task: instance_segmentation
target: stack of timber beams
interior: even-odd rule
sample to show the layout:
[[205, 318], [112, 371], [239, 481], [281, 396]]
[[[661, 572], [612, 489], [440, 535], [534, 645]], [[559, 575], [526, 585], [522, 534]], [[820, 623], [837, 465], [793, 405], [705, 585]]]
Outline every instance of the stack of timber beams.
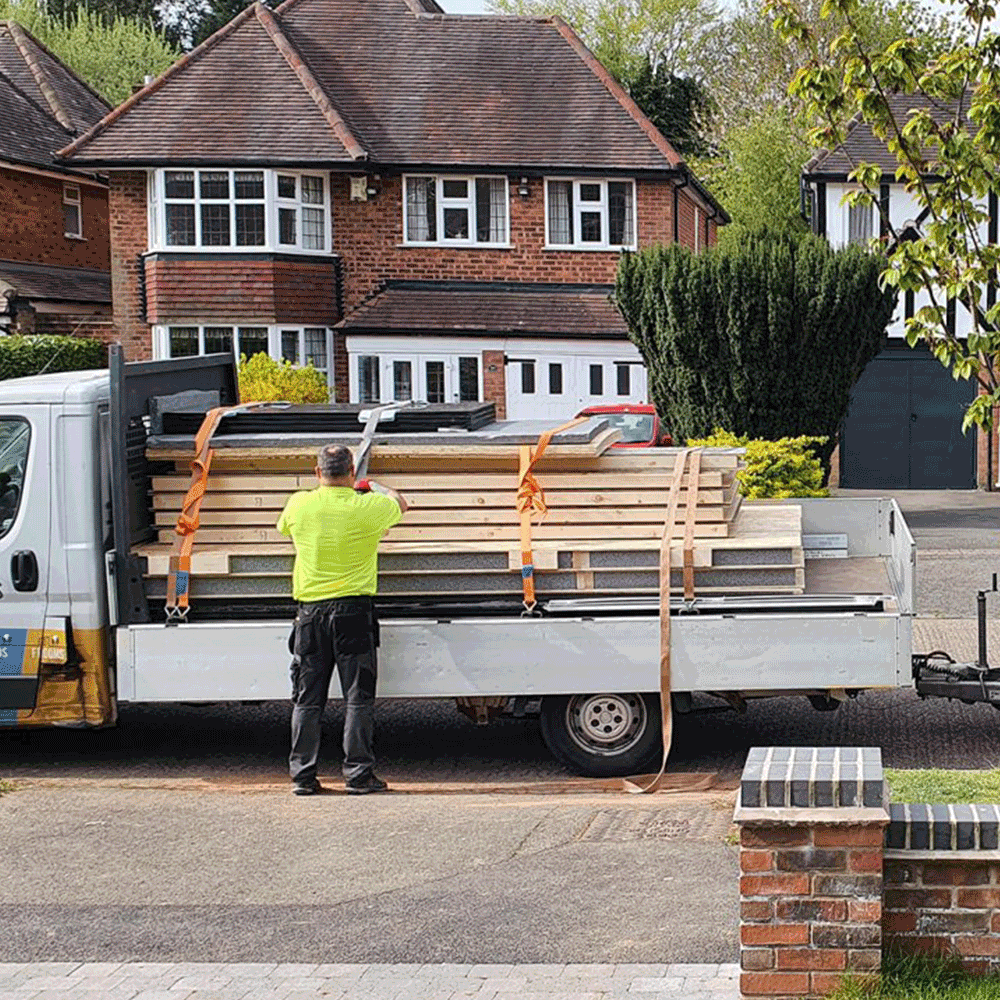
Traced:
[[[369, 477], [404, 493], [411, 508], [382, 541], [379, 558], [380, 597], [478, 600], [519, 599], [522, 592], [519, 514], [516, 507], [521, 447], [536, 444], [540, 425], [494, 424], [508, 433], [377, 437], [371, 453]], [[660, 548], [678, 448], [608, 449], [620, 433], [597, 420], [555, 438], [533, 470], [548, 511], [532, 520], [531, 536], [537, 598], [659, 594]], [[192, 558], [191, 601], [290, 599], [294, 549], [274, 525], [290, 493], [317, 486], [313, 469], [318, 441], [228, 438], [215, 451]], [[794, 594], [803, 592], [804, 572], [800, 508], [741, 505], [735, 477], [740, 461], [739, 449], [704, 449], [697, 484], [693, 558], [697, 594]], [[147, 458], [172, 464], [173, 470], [153, 477], [151, 500], [158, 540], [136, 550], [146, 561], [146, 592], [151, 601], [163, 599], [174, 528], [190, 478], [191, 439], [151, 439]], [[686, 494], [692, 483], [685, 474], [674, 530], [672, 586], [681, 587]], [[356, 445], [357, 436], [341, 442]]]

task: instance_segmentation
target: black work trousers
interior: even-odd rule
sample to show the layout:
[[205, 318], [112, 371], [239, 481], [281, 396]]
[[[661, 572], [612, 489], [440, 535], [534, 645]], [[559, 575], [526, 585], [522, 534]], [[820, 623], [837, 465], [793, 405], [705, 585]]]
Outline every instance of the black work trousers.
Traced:
[[374, 701], [377, 673], [377, 626], [370, 597], [359, 596], [300, 604], [295, 622], [291, 671], [292, 701], [290, 775], [296, 784], [309, 784], [316, 780], [318, 759], [320, 751], [322, 714], [326, 705], [334, 666], [338, 669], [345, 705], [343, 774], [346, 781], [362, 780], [373, 768]]

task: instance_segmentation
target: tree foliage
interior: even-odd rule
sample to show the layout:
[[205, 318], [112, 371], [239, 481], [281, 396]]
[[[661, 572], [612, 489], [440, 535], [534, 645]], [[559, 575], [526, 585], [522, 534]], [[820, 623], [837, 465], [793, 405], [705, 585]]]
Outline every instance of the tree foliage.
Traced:
[[714, 104], [707, 90], [694, 78], [674, 75], [663, 60], [654, 68], [648, 58], [632, 76], [627, 76], [623, 82], [634, 100], [661, 133], [666, 137], [682, 157], [708, 157], [713, 151], [706, 137], [709, 132], [714, 111]]
[[702, 164], [702, 176], [730, 213], [732, 224], [720, 229], [719, 240], [723, 243], [743, 241], [746, 233], [767, 228], [776, 231], [803, 232], [807, 229], [800, 211], [800, 181], [802, 166], [810, 156], [810, 146], [793, 120], [779, 108], [763, 110], [754, 121], [732, 128], [725, 138], [725, 144], [714, 159]]
[[[818, 19], [807, 18], [792, 0], [767, 0], [781, 36], [798, 52], [802, 65], [793, 78], [790, 90], [820, 123], [812, 132], [812, 141], [832, 149], [841, 143], [854, 115], [896, 162], [895, 179], [903, 184], [923, 223], [904, 240], [890, 218], [882, 217], [891, 241], [883, 282], [888, 288], [923, 294], [926, 302], [906, 323], [906, 336], [911, 346], [923, 340], [956, 378], [975, 378], [982, 391], [967, 410], [964, 425], [992, 426], [994, 408], [1000, 401], [1000, 302], [994, 302], [1000, 246], [989, 238], [987, 205], [990, 197], [1000, 197], [1000, 35], [991, 29], [995, 8], [982, 0], [956, 0], [968, 27], [962, 39], [940, 54], [918, 37], [904, 34], [885, 44], [875, 44], [860, 28], [864, 5], [854, 0], [827, 0]], [[848, 200], [873, 204], [881, 212], [878, 192], [884, 175], [876, 163], [856, 162], [850, 177], [859, 187]], [[964, 341], [947, 322], [948, 301], [959, 303], [969, 316], [972, 330]]]
[[827, 465], [853, 386], [868, 363], [881, 351], [894, 305], [893, 290], [880, 288], [879, 277], [884, 261], [856, 245], [835, 251], [818, 236], [763, 233], [748, 234], [740, 244], [714, 247], [696, 255], [682, 246], [655, 247], [622, 257], [617, 274], [615, 299], [648, 369], [650, 397], [668, 430], [678, 439], [703, 437], [718, 426], [740, 435], [772, 440], [803, 435], [826, 437], [819, 454]]
[[122, 15], [105, 15], [81, 6], [58, 15], [48, 14], [31, 0], [0, 0], [0, 19], [11, 19], [21, 24], [87, 83], [113, 105], [120, 103], [131, 94], [134, 86], [142, 84], [146, 75], [157, 75], [173, 63], [180, 53], [151, 23]]
[[[762, 11], [761, 0], [738, 0], [733, 16], [717, 20], [702, 38], [690, 72], [709, 83], [718, 108], [716, 127], [721, 135], [751, 122], [760, 114], [781, 111], [800, 125], [800, 134], [804, 139], [808, 122], [803, 121], [803, 107], [788, 94], [788, 84], [798, 67], [795, 55], [775, 33], [770, 20]], [[927, 51], [943, 51], [951, 45], [953, 32], [946, 17], [929, 13], [919, 0], [865, 0], [859, 7], [857, 22], [858, 33], [872, 45], [883, 46], [903, 34], [919, 37]], [[821, 44], [829, 44], [837, 33], [833, 26], [820, 21], [819, 14], [825, 0], [798, 0], [804, 16], [817, 23], [818, 38]]]

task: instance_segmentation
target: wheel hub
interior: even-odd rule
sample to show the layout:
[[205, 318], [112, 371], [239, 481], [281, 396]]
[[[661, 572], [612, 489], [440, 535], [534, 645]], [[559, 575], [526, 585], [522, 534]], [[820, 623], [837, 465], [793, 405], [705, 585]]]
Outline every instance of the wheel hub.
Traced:
[[601, 695], [578, 696], [570, 700], [567, 710], [568, 731], [577, 744], [591, 753], [620, 754], [632, 747], [644, 732], [647, 720], [644, 702], [638, 695]]

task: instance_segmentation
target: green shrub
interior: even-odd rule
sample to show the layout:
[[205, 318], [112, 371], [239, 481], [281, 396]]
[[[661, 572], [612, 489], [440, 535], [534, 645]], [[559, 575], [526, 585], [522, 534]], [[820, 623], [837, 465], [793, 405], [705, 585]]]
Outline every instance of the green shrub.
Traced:
[[45, 373], [94, 369], [106, 367], [106, 345], [97, 339], [80, 337], [40, 335], [14, 335], [0, 338], [0, 379], [11, 379]]
[[688, 446], [721, 447], [742, 447], [746, 448], [745, 465], [737, 473], [740, 492], [746, 499], [758, 499], [829, 496], [828, 491], [823, 486], [823, 467], [814, 450], [825, 443], [826, 438], [805, 436], [770, 441], [739, 436], [716, 427], [709, 437], [688, 439]]
[[287, 360], [279, 361], [262, 352], [248, 358], [242, 354], [238, 368], [240, 396], [241, 402], [264, 401], [285, 401], [295, 403], [327, 403], [331, 399], [325, 374], [314, 368], [311, 363], [303, 367], [297, 367]]
[[895, 290], [879, 286], [885, 258], [855, 243], [838, 251], [815, 235], [761, 231], [694, 253], [679, 244], [651, 247], [620, 257], [614, 299], [647, 366], [649, 398], [676, 440], [702, 436], [719, 425], [756, 439], [775, 440], [788, 436], [813, 435], [827, 439], [818, 453], [827, 470], [853, 387], [868, 364], [882, 349], [895, 304]]

